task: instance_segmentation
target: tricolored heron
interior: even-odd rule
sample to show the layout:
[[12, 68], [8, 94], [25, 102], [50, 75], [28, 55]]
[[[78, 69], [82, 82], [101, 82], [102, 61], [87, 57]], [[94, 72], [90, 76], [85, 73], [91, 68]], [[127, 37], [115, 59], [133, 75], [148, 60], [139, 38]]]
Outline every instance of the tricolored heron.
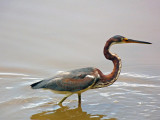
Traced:
[[38, 89], [41, 88], [53, 90], [55, 92], [63, 94], [68, 94], [59, 102], [60, 106], [64, 100], [73, 94], [78, 94], [78, 102], [80, 106], [81, 104], [81, 93], [87, 90], [92, 89], [104, 87], [106, 87], [114, 83], [118, 78], [120, 73], [121, 67], [121, 60], [116, 54], [112, 54], [109, 50], [110, 46], [114, 44], [127, 43], [136, 43], [147, 44], [151, 44], [151, 43], [143, 41], [134, 40], [118, 35], [111, 37], [106, 43], [104, 47], [104, 54], [105, 58], [112, 61], [114, 65], [113, 71], [109, 74], [108, 75], [104, 75], [99, 69], [91, 67], [84, 68], [63, 72], [49, 79], [43, 80], [35, 83], [30, 86], [34, 89]]

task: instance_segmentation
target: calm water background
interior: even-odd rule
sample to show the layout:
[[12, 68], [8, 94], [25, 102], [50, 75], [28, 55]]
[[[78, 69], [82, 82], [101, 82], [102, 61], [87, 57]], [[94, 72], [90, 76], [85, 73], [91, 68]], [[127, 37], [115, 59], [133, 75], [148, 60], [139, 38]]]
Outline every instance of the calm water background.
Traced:
[[[0, 119], [11, 120], [29, 120], [27, 119], [47, 120], [51, 119], [56, 120], [91, 120], [89, 119], [97, 120], [101, 119], [118, 120], [160, 120], [160, 92], [160, 55], [159, 51], [160, 45], [160, 0], [100, 0], [70, 0], [64, 1], [56, 0], [22, 0], [1, 0], [0, 3], [0, 96]], [[64, 71], [84, 67], [92, 66], [100, 69], [105, 73], [112, 71], [112, 62], [106, 60], [102, 53], [105, 42], [112, 36], [118, 34], [123, 35], [129, 38], [145, 41], [152, 42], [152, 45], [128, 44], [116, 45], [111, 48], [111, 51], [116, 53], [121, 57], [123, 65], [121, 75], [117, 82], [111, 86], [103, 89], [90, 90], [82, 94], [82, 108], [77, 108], [77, 95], [70, 96], [64, 103], [64, 107], [60, 107], [55, 104], [64, 96], [58, 94], [54, 94], [50, 91], [38, 90], [32, 90], [29, 85], [39, 80], [53, 76], [59, 71]]]

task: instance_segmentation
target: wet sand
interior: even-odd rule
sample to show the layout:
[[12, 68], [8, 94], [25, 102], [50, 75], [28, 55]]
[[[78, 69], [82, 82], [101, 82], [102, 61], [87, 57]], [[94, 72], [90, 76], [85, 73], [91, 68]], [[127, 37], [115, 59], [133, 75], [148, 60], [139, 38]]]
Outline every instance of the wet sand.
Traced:
[[[126, 0], [118, 1], [76, 1], [71, 0], [62, 2], [58, 1], [17, 1], [6, 1], [0, 1], [0, 88], [0, 119], [11, 120], [52, 120], [98, 120], [102, 119], [111, 120], [159, 120], [160, 102], [159, 104], [160, 94], [160, 63], [159, 59], [160, 57], [159, 50], [160, 46], [159, 39], [160, 23], [159, 25], [160, 17], [159, 11], [160, 9], [160, 3], [158, 0], [150, 1], [151, 0], [131, 1]], [[82, 94], [82, 106], [78, 109], [77, 102], [77, 95], [73, 95], [64, 102], [63, 107], [56, 104], [63, 98], [63, 95], [55, 94], [47, 90], [34, 90], [30, 88], [30, 84], [40, 80], [54, 76], [59, 71], [65, 71], [90, 66], [97, 67], [107, 74], [112, 70], [112, 63], [104, 58], [103, 53], [103, 48], [107, 39], [116, 34], [119, 34], [131, 38], [144, 41], [152, 42], [152, 45], [137, 45], [139, 44], [116, 45], [111, 48], [111, 51], [117, 53], [122, 60], [122, 71], [118, 80], [112, 85], [106, 88], [90, 90]]]

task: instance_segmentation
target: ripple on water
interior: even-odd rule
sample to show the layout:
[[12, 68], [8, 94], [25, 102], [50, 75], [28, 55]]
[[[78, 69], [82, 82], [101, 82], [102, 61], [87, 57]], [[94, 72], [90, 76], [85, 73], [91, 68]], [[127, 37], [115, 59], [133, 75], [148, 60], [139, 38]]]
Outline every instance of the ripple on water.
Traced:
[[49, 102], [47, 101], [40, 101], [42, 102], [30, 103], [22, 107], [22, 109], [27, 109], [37, 107], [45, 104]]
[[13, 87], [6, 87], [4, 88], [9, 90], [15, 88]]
[[147, 79], [158, 78], [156, 79], [160, 80], [160, 76], [154, 76], [142, 74], [131, 73], [127, 72], [129, 73], [122, 73], [119, 75], [125, 76], [137, 78], [143, 78]]
[[100, 104], [101, 103], [97, 103], [93, 104], [88, 104], [91, 105], [95, 106]]
[[121, 92], [117, 93], [111, 93], [107, 92], [109, 93], [98, 93], [102, 96], [107, 97], [115, 95], [124, 95], [126, 93], [119, 93]]
[[122, 82], [118, 82], [118, 81], [114, 83], [111, 87], [160, 87], [160, 86], [156, 85], [148, 84], [140, 84], [132, 83]]
[[0, 72], [0, 75], [7, 76], [28, 76], [30, 75], [19, 73], [8, 73]]

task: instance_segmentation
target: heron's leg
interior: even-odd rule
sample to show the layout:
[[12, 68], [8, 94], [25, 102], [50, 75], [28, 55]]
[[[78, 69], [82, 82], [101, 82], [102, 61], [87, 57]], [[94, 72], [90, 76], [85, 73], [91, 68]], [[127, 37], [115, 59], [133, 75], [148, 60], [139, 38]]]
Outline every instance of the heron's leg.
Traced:
[[71, 94], [69, 94], [62, 99], [58, 104], [61, 105], [63, 101], [67, 99], [67, 98], [73, 94], [72, 92]]
[[78, 93], [78, 106], [81, 106], [81, 93]]

